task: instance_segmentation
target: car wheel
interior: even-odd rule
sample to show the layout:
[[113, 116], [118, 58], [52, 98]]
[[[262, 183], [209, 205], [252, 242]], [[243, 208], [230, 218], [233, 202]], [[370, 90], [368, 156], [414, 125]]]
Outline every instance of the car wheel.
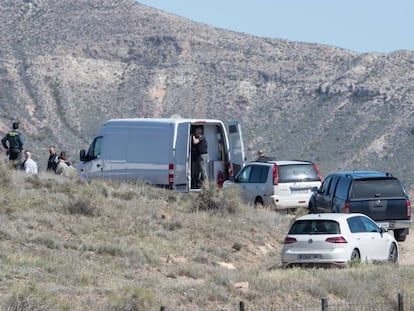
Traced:
[[359, 249], [354, 249], [351, 254], [350, 263], [351, 267], [352, 265], [356, 265], [360, 263], [360, 254], [358, 250]]
[[401, 242], [405, 241], [408, 233], [408, 229], [398, 229], [394, 230], [394, 236], [397, 241]]
[[261, 197], [257, 197], [255, 200], [255, 207], [258, 208], [263, 208], [264, 204], [263, 199]]
[[388, 262], [392, 263], [396, 263], [398, 260], [398, 251], [397, 247], [393, 242], [390, 247], [389, 253]]
[[308, 211], [309, 209], [309, 214], [314, 214], [315, 212], [315, 207], [314, 207], [312, 202], [309, 202]]

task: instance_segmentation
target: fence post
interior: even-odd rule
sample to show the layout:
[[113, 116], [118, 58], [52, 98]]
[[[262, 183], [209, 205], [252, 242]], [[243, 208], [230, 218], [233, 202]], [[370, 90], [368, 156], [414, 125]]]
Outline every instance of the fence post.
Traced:
[[165, 307], [163, 306], [161, 306], [160, 309], [160, 311], [165, 311]]
[[399, 293], [398, 294], [398, 311], [404, 311], [404, 303], [403, 294]]
[[328, 311], [328, 302], [327, 298], [322, 298], [321, 301], [321, 310], [324, 311]]
[[242, 301], [240, 301], [239, 306], [239, 310], [241, 311], [245, 311], [244, 304], [244, 302]]

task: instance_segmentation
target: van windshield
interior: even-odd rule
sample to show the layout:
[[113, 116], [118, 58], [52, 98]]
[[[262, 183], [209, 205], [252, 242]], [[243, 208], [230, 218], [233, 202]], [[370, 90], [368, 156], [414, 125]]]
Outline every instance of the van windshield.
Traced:
[[315, 181], [320, 181], [315, 168], [312, 163], [307, 164], [300, 164], [282, 165], [278, 166], [278, 174], [280, 183], [294, 182]]

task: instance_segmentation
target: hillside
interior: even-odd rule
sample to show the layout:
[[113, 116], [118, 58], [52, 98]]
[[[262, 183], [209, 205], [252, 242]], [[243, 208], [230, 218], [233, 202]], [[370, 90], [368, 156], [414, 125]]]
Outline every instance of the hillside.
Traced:
[[[181, 194], [137, 184], [121, 184], [99, 181], [83, 184], [77, 180], [45, 173], [33, 177], [19, 171], [8, 171], [0, 162], [0, 310], [107, 311], [159, 310], [164, 305], [166, 311], [191, 310], [238, 310], [239, 301], [244, 301], [247, 310], [320, 310], [321, 298], [328, 298], [330, 308], [337, 310], [394, 310], [398, 293], [404, 294], [405, 308], [411, 310], [414, 302], [413, 247], [411, 233], [406, 242], [400, 243], [401, 260], [399, 265], [385, 264], [378, 265], [364, 264], [343, 269], [281, 268], [280, 252], [287, 229], [295, 215], [282, 215], [266, 209], [258, 209], [242, 204], [235, 193], [226, 193], [210, 187], [197, 194]], [[203, 203], [216, 203], [216, 209], [202, 210]]]
[[107, 119], [123, 117], [166, 117], [176, 114], [186, 117], [202, 118], [239, 119], [243, 125], [247, 155], [250, 160], [258, 148], [263, 149], [280, 159], [299, 158], [318, 161], [324, 175], [334, 170], [351, 169], [378, 169], [390, 171], [402, 179], [410, 189], [414, 184], [411, 173], [414, 169], [411, 153], [414, 136], [414, 51], [398, 51], [388, 54], [363, 54], [328, 46], [257, 37], [203, 25], [142, 5], [132, 0], [3, 0], [0, 9], [0, 17], [3, 22], [0, 31], [0, 130], [6, 131], [14, 118], [19, 120], [27, 137], [26, 147], [34, 150], [40, 164], [45, 166], [49, 144], [56, 144], [59, 150], [67, 150], [73, 159], [77, 159], [79, 150], [87, 147], [100, 124]]

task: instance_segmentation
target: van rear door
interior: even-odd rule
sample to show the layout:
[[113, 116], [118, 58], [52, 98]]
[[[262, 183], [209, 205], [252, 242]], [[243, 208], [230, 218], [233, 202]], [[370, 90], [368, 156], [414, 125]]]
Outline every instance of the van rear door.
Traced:
[[174, 166], [174, 184], [175, 188], [179, 191], [188, 192], [191, 179], [191, 171], [189, 165], [190, 138], [190, 122], [184, 123], [179, 123], [177, 127], [177, 132], [174, 151], [174, 163], [172, 163]]
[[241, 169], [244, 165], [246, 160], [245, 157], [244, 146], [242, 134], [241, 125], [238, 121], [230, 121], [226, 123], [229, 137], [230, 151], [231, 158], [233, 170], [234, 177]]

